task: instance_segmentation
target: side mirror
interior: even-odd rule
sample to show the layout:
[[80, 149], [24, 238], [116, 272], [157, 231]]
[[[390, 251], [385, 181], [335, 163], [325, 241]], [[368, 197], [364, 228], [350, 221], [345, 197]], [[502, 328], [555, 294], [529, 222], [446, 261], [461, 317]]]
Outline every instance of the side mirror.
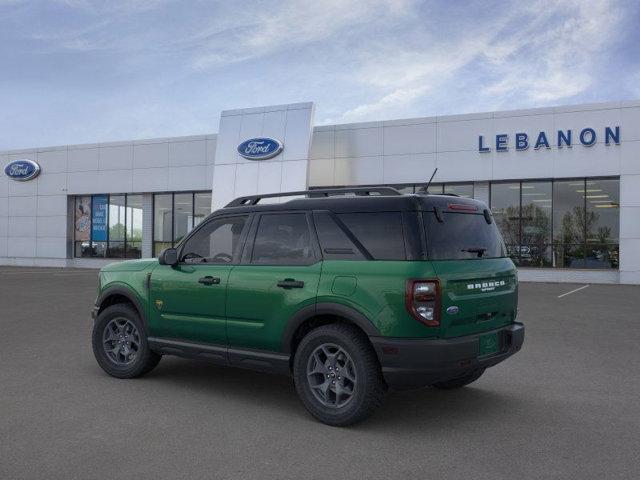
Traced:
[[178, 254], [176, 248], [165, 248], [160, 254], [158, 259], [160, 265], [166, 265], [173, 266], [177, 265], [178, 261]]

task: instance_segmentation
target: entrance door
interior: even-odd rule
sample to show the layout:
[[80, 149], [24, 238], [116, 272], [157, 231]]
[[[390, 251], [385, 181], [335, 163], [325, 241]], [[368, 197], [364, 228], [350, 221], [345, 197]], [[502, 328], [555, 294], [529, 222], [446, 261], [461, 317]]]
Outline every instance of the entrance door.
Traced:
[[227, 333], [230, 347], [280, 351], [282, 336], [288, 321], [300, 308], [315, 304], [322, 263], [315, 236], [312, 232], [309, 214], [303, 212], [263, 213], [256, 220], [249, 236], [242, 263], [234, 268], [229, 277], [227, 303]]
[[214, 218], [199, 226], [195, 232], [187, 238], [183, 246], [179, 248], [179, 263], [175, 266], [161, 265], [154, 270], [151, 278], [150, 295], [152, 330], [155, 336], [223, 345], [227, 345], [225, 302], [227, 287], [230, 272], [239, 261], [243, 233], [247, 226], [247, 214]]

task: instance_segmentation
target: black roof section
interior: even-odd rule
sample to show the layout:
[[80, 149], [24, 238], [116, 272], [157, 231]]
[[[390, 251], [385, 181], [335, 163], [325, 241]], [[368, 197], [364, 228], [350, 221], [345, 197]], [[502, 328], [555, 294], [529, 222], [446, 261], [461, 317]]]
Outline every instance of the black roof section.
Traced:
[[358, 196], [369, 196], [373, 194], [396, 196], [401, 194], [399, 191], [391, 187], [386, 187], [363, 187], [345, 188], [319, 189], [279, 193], [251, 195], [237, 198], [225, 206], [225, 208], [232, 207], [250, 205], [256, 205], [261, 200], [265, 198], [272, 198], [296, 196], [306, 196], [311, 198], [324, 197], [328, 197], [331, 195], [343, 195], [348, 193], [352, 193]]
[[[246, 196], [235, 199], [222, 209], [218, 210], [213, 214], [241, 213], [275, 211], [310, 210], [328, 210], [336, 212], [412, 211], [421, 210], [432, 210], [436, 207], [442, 210], [449, 210], [451, 205], [455, 207], [463, 205], [474, 206], [478, 213], [482, 213], [487, 207], [483, 202], [454, 195], [404, 194], [391, 187], [357, 187], [348, 188], [322, 189]], [[295, 197], [285, 202], [279, 203], [259, 203], [263, 199], [282, 198]]]

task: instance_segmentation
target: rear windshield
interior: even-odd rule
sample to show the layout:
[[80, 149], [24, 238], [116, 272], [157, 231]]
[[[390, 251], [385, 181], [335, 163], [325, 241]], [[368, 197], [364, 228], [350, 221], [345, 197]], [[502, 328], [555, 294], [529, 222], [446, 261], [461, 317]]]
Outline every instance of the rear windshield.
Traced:
[[451, 212], [441, 212], [442, 222], [438, 221], [434, 212], [425, 212], [423, 215], [427, 239], [427, 251], [429, 260], [452, 260], [506, 257], [506, 253], [503, 241], [495, 222], [487, 223], [483, 214]]

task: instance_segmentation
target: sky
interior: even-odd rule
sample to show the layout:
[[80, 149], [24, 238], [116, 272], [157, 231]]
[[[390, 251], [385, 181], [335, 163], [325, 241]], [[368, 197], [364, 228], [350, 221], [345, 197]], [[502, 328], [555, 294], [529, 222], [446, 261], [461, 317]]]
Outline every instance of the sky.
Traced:
[[640, 2], [636, 0], [495, 1], [331, 0], [300, 1], [78, 0], [21, 1], [0, 0], [0, 150], [45, 146], [212, 133], [217, 132], [220, 112], [227, 109], [309, 101], [316, 102], [315, 124], [330, 124], [634, 99], [640, 99]]

